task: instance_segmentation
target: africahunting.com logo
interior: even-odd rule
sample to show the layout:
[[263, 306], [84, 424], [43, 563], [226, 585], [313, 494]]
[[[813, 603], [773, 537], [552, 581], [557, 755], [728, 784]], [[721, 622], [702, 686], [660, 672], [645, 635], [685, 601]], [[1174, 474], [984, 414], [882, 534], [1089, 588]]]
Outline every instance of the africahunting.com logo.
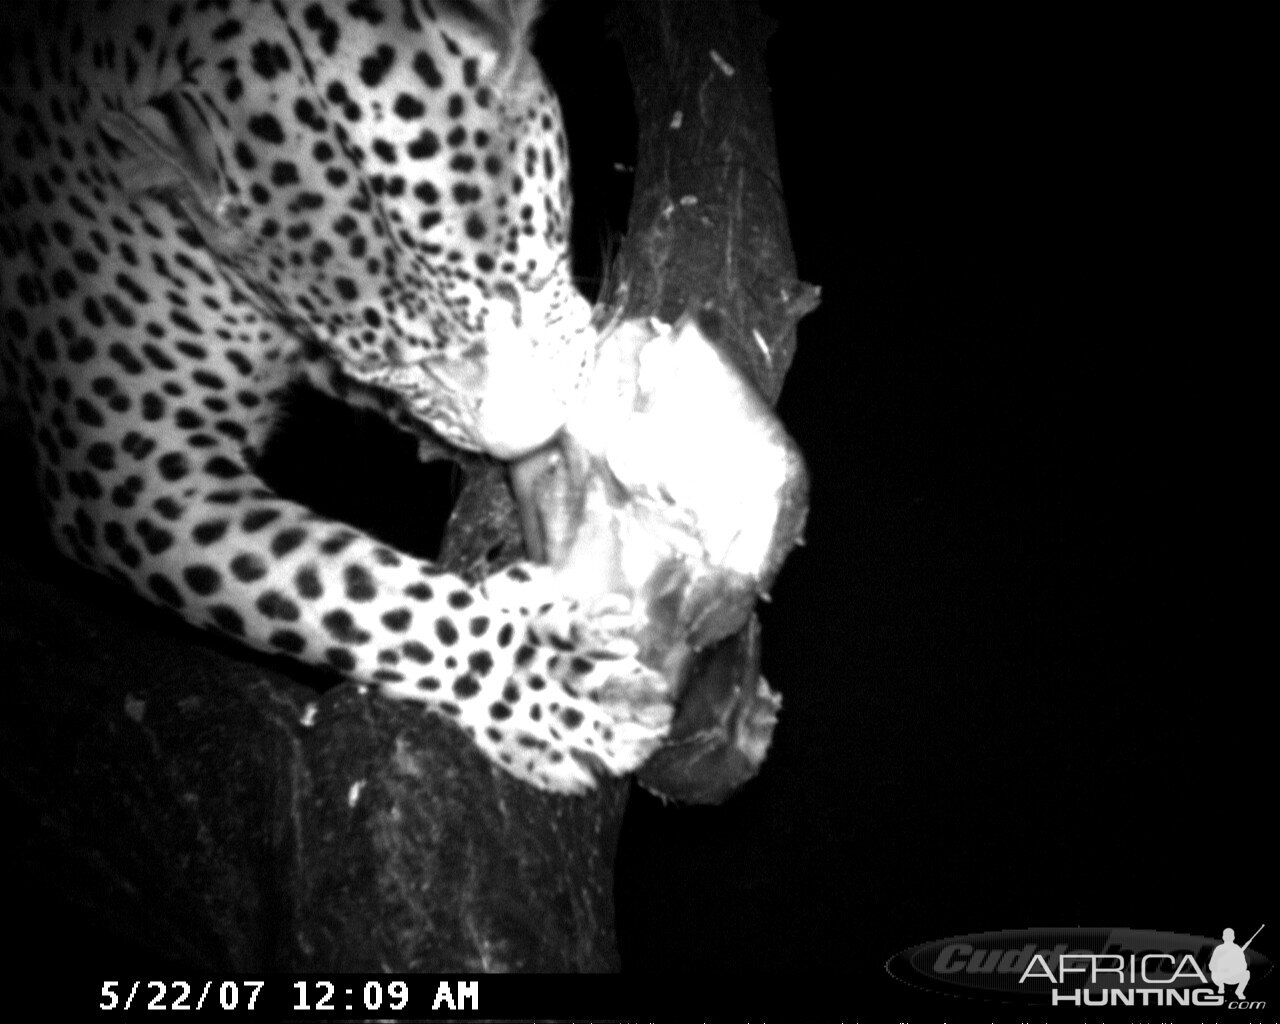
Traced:
[[1245, 994], [1272, 970], [1269, 960], [1251, 946], [1264, 926], [1259, 926], [1243, 944], [1237, 944], [1235, 930], [1226, 927], [1218, 939], [1189, 934], [1125, 929], [1033, 929], [982, 933], [930, 941], [897, 954], [885, 965], [889, 973], [903, 983], [950, 995], [1076, 1007], [1221, 1007], [1227, 1009], [1263, 1009], [1267, 1004]]

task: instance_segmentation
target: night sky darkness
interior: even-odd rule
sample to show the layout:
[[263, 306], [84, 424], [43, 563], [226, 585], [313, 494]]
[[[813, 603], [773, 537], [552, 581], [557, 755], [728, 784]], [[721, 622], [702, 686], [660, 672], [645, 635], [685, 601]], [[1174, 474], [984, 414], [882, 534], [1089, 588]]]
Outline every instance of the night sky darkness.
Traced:
[[[1033, 926], [1125, 926], [1211, 935], [1275, 917], [1274, 859], [1256, 829], [1275, 800], [1262, 671], [1253, 662], [1264, 613], [1239, 578], [1257, 570], [1244, 531], [1257, 505], [1244, 497], [1259, 469], [1240, 452], [1252, 431], [1248, 384], [1225, 348], [1236, 325], [1221, 307], [1204, 334], [1196, 315], [1215, 300], [1208, 274], [1184, 274], [1180, 261], [1204, 258], [1192, 233], [1211, 198], [1203, 189], [1203, 54], [1164, 52], [1137, 28], [1105, 23], [895, 23], [822, 5], [772, 4], [781, 24], [769, 50], [782, 178], [801, 278], [823, 287], [823, 307], [800, 324], [798, 354], [780, 401], [781, 416], [807, 456], [814, 484], [807, 546], [792, 555], [763, 614], [765, 674], [786, 699], [773, 750], [760, 778], [719, 809], [671, 809], [638, 794], [624, 829], [618, 888], [621, 947], [627, 970], [821, 971], [904, 1006], [911, 992], [885, 976], [884, 961], [903, 948], [948, 935]], [[582, 119], [627, 121], [580, 106], [589, 88], [562, 87], [572, 132]], [[579, 58], [577, 74], [609, 74]]]

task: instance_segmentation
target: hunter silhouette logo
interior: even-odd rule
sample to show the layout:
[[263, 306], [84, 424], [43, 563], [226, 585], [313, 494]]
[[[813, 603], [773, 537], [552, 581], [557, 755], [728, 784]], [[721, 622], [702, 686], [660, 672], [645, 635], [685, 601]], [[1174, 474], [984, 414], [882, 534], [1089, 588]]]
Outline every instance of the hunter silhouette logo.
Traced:
[[1266, 924], [1260, 926], [1243, 946], [1237, 946], [1234, 941], [1235, 935], [1233, 928], [1225, 928], [1222, 934], [1223, 942], [1214, 950], [1209, 963], [1210, 976], [1218, 991], [1219, 995], [1223, 995], [1226, 985], [1236, 985], [1235, 995], [1237, 1000], [1244, 1000], [1244, 989], [1250, 980], [1251, 974], [1247, 967], [1245, 951]]

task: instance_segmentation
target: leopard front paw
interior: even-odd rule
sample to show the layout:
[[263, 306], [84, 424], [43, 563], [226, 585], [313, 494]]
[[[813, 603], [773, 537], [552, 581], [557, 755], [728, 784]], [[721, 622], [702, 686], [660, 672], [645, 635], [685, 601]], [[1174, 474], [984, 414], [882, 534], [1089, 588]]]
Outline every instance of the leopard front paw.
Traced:
[[662, 678], [632, 658], [601, 657], [590, 671], [583, 671], [593, 656], [581, 654], [572, 657], [577, 666], [562, 679], [553, 674], [566, 670], [562, 654], [552, 653], [541, 663], [528, 663], [511, 678], [504, 694], [502, 720], [472, 722], [474, 739], [493, 761], [521, 780], [547, 791], [571, 794], [594, 788], [598, 774], [623, 775], [637, 770], [660, 745], [670, 729], [673, 713]]
[[539, 643], [563, 652], [572, 652], [602, 661], [634, 659], [639, 647], [636, 638], [643, 626], [640, 610], [630, 598], [620, 594], [605, 594], [588, 604], [566, 599], [544, 608], [529, 624], [530, 635]]

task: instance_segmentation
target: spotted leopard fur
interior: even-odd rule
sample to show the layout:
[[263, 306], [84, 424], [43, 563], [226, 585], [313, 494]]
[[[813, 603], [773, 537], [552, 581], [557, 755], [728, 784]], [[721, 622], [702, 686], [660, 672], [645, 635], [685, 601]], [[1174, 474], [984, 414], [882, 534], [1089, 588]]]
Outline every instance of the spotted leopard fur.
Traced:
[[0, 68], [1, 350], [10, 386], [25, 402], [39, 458], [39, 481], [55, 540], [63, 552], [182, 615], [255, 648], [330, 667], [389, 696], [413, 699], [457, 722], [494, 763], [533, 785], [564, 793], [590, 788], [596, 771], [633, 771], [662, 739], [671, 717], [659, 679], [636, 659], [625, 606], [584, 607], [547, 568], [521, 563], [474, 585], [276, 494], [254, 470], [288, 387], [298, 380], [461, 446], [509, 459], [541, 444], [559, 428], [592, 353], [588, 306], [569, 279], [567, 157], [559, 107], [529, 51], [531, 5], [423, 0], [144, 2], [37, 4], [14, 23], [15, 56]]

